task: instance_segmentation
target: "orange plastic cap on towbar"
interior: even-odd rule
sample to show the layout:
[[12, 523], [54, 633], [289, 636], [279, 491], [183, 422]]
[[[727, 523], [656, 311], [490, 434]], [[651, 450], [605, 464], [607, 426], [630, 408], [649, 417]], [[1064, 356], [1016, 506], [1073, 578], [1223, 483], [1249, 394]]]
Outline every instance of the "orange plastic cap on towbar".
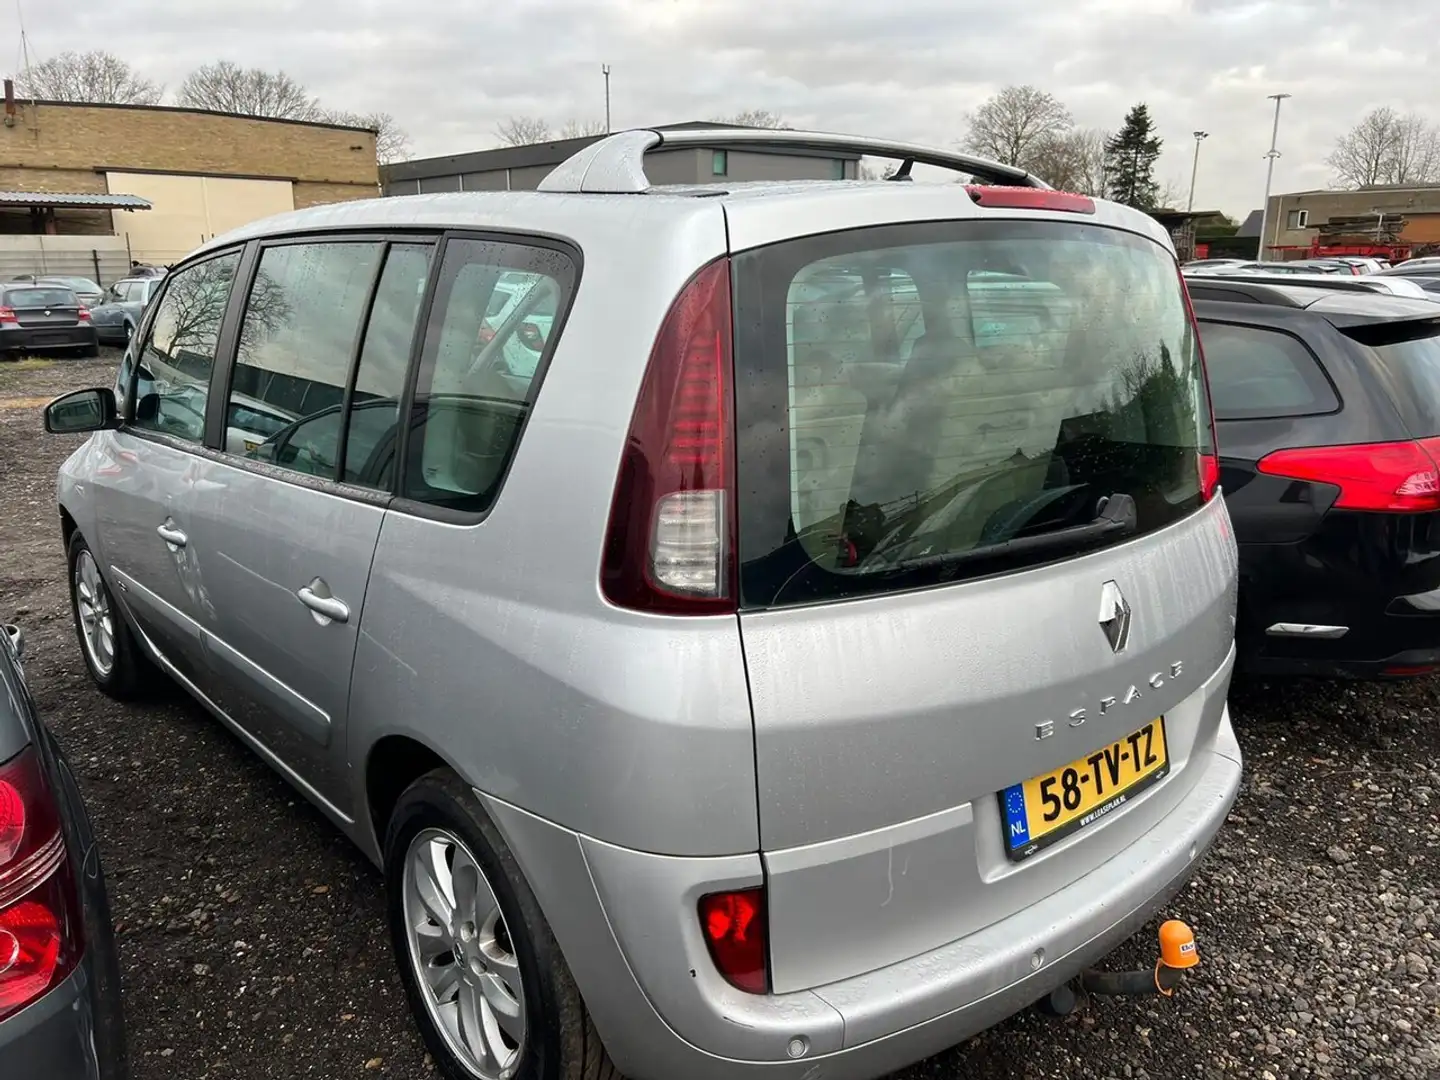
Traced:
[[1160, 961], [1166, 967], [1174, 969], [1187, 969], [1195, 966], [1200, 962], [1193, 931], [1185, 922], [1178, 920], [1168, 920], [1159, 927]]

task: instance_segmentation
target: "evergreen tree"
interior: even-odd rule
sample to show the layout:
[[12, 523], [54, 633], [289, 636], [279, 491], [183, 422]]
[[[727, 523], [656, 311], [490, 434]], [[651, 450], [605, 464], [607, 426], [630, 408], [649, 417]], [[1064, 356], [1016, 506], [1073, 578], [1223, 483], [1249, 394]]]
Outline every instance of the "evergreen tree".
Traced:
[[1154, 134], [1154, 125], [1145, 103], [1138, 103], [1128, 112], [1123, 127], [1106, 143], [1108, 198], [1144, 210], [1155, 209], [1160, 187], [1154, 178], [1154, 169], [1161, 152], [1162, 140]]

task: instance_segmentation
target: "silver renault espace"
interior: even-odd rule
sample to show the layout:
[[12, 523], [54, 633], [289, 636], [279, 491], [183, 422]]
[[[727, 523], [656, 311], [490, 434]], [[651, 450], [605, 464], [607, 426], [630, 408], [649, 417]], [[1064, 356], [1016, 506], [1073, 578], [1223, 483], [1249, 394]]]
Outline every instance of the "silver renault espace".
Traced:
[[[1218, 478], [1201, 352], [1168, 234], [1142, 212], [1051, 190], [1022, 171], [942, 151], [824, 134], [714, 130], [623, 133], [587, 146], [532, 192], [453, 193], [348, 203], [281, 215], [213, 240], [173, 269], [135, 336], [114, 388], [69, 394], [48, 409], [51, 430], [96, 432], [62, 467], [58, 496], [85, 662], [104, 691], [126, 696], [162, 672], [182, 685], [331, 818], [385, 871], [397, 957], [418, 1027], [448, 1077], [873, 1078], [957, 1042], [1076, 977], [1156, 914], [1184, 883], [1235, 799], [1242, 765], [1225, 704], [1231, 669], [1237, 557]], [[651, 187], [644, 153], [704, 146], [897, 157], [901, 179]], [[954, 168], [973, 183], [906, 183], [912, 163]]]

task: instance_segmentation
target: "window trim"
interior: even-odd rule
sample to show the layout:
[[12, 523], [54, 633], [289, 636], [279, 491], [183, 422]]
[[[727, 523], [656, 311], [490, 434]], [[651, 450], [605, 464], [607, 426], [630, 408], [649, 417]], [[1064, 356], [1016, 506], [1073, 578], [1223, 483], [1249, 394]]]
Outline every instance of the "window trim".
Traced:
[[[216, 373], [225, 359], [228, 344], [227, 333], [235, 296], [235, 283], [246, 268], [247, 245], [236, 245], [206, 252], [176, 267], [159, 280], [159, 286], [143, 312], [139, 329], [132, 337], [132, 368], [119, 430], [129, 435], [153, 441], [171, 448], [194, 453], [208, 448], [211, 400]], [[170, 434], [136, 426], [134, 420], [140, 362], [153, 330], [153, 323], [173, 280], [181, 274], [213, 260], [232, 255], [239, 255], [239, 261], [230, 287], [231, 291], [220, 325], [207, 393], [205, 429], [200, 442], [192, 442]]]
[[[1237, 318], [1220, 318], [1197, 315], [1197, 324], [1202, 328], [1199, 337], [1202, 357], [1205, 352], [1203, 326], [1211, 324], [1228, 326], [1243, 330], [1277, 334], [1293, 340], [1313, 362], [1315, 368], [1330, 391], [1336, 404], [1334, 408], [1314, 411], [1269, 413], [1260, 415], [1236, 417], [1222, 417], [1215, 411], [1213, 387], [1211, 391], [1211, 410], [1215, 423], [1244, 423], [1256, 421], [1291, 420], [1336, 415], [1344, 410], [1344, 400], [1337, 385], [1316, 351], [1299, 335], [1287, 329], [1274, 325], [1243, 321]], [[1206, 365], [1207, 384], [1212, 380], [1207, 360]], [[1222, 444], [1221, 457], [1225, 456]]]
[[716, 149], [711, 151], [711, 177], [728, 177], [728, 149]]
[[[1294, 231], [1308, 228], [1308, 222], [1309, 214], [1308, 209], [1297, 208], [1293, 208], [1287, 212], [1287, 220], [1286, 227], [1287, 231]], [[1290, 220], [1292, 216], [1295, 223], [1291, 225]]]
[[[420, 313], [421, 334], [416, 335], [400, 409], [401, 423], [397, 436], [395, 469], [392, 478], [392, 509], [402, 511], [411, 516], [459, 526], [474, 526], [486, 520], [498, 505], [524, 442], [556, 348], [563, 338], [568, 319], [583, 283], [584, 257], [578, 245], [566, 239], [539, 234], [498, 232], [489, 230], [458, 228], [446, 230], [440, 238]], [[435, 305], [449, 244], [454, 241], [477, 241], [556, 251], [570, 258], [574, 275], [552, 322], [552, 328], [526, 392], [527, 412], [515, 436], [514, 446], [497, 481], [491, 504], [483, 511], [461, 511], [408, 498], [402, 495], [414, 417], [414, 404], [420, 368], [430, 341], [439, 334], [444, 315]]]

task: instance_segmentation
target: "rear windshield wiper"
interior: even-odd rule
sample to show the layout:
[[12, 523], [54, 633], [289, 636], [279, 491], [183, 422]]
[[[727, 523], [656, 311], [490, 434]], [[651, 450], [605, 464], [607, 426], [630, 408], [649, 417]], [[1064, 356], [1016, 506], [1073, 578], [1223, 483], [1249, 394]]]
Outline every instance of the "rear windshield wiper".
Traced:
[[1104, 499], [1098, 515], [1089, 522], [1053, 531], [1024, 536], [963, 550], [924, 555], [898, 560], [876, 570], [880, 572], [958, 564], [1045, 551], [1078, 548], [1135, 532], [1139, 522], [1134, 498], [1124, 493], [1115, 493]]

